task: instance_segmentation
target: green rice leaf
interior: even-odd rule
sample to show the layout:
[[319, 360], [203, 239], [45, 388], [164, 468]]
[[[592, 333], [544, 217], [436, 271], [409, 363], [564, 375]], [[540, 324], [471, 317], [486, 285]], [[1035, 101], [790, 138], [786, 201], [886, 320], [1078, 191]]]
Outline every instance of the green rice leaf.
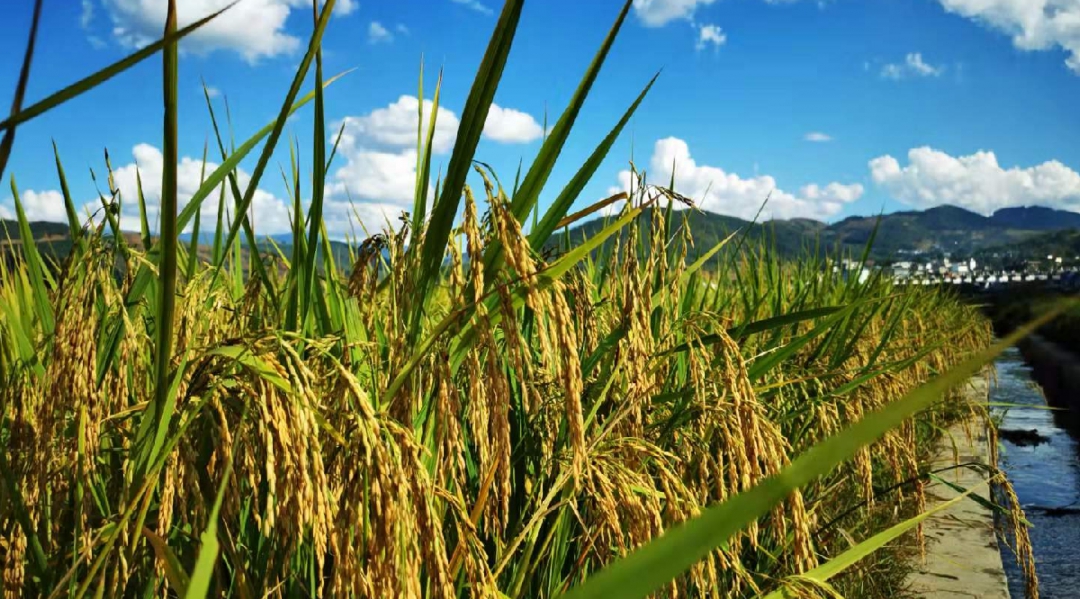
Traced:
[[[917, 526], [932, 516], [952, 507], [967, 497], [973, 496], [974, 487], [953, 498], [870, 537], [817, 567], [794, 578], [805, 579], [815, 583], [824, 583]], [[765, 596], [764, 599], [783, 599], [789, 597], [794, 598], [800, 595], [789, 593], [782, 587]]]

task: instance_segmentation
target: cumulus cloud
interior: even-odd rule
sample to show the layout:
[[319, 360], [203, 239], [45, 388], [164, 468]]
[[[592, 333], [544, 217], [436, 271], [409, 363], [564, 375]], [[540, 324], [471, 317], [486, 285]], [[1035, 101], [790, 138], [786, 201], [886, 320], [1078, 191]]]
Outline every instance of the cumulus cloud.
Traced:
[[492, 140], [504, 143], [527, 143], [540, 138], [544, 133], [543, 129], [534, 117], [524, 112], [508, 108], [504, 108], [492, 103], [485, 124], [483, 135]]
[[[216, 50], [230, 50], [238, 52], [250, 63], [262, 58], [282, 55], [296, 51], [301, 45], [300, 39], [286, 32], [285, 23], [291, 12], [297, 9], [303, 14], [310, 15], [310, 2], [306, 0], [247, 0], [240, 2], [181, 41], [181, 49], [205, 54]], [[113, 24], [112, 34], [123, 45], [131, 47], [144, 46], [161, 37], [166, 15], [167, 3], [160, 0], [102, 0]], [[177, 4], [178, 25], [182, 27], [226, 7], [232, 0], [186, 0]], [[343, 15], [352, 12], [357, 6], [356, 0], [343, 0], [335, 4], [335, 14]]]
[[[656, 141], [650, 162], [649, 174], [651, 181], [671, 181], [673, 167], [676, 191], [694, 200], [701, 209], [751, 220], [768, 197], [768, 201], [762, 214], [767, 219], [809, 218], [824, 219], [838, 214], [844, 205], [859, 199], [863, 193], [863, 185], [832, 183], [822, 186], [815, 184], [804, 186], [797, 195], [779, 189], [774, 178], [765, 174], [746, 178], [714, 166], [699, 165], [692, 157], [687, 143], [679, 138], [670, 137]], [[632, 175], [628, 170], [618, 174], [619, 186], [611, 188], [610, 192], [614, 193], [631, 188]]]
[[898, 80], [910, 77], [937, 77], [944, 73], [946, 66], [935, 66], [924, 61], [921, 52], [916, 52], [912, 53], [908, 53], [902, 63], [889, 63], [882, 66], [881, 73], [881, 77], [889, 79]]
[[716, 0], [634, 0], [633, 5], [635, 13], [644, 26], [651, 27], [660, 27], [672, 21], [681, 19], [692, 20], [698, 7], [710, 5]]
[[719, 26], [712, 24], [703, 24], [698, 29], [698, 39], [696, 43], [696, 50], [704, 50], [708, 45], [712, 45], [714, 49], [718, 48], [727, 42], [727, 36]]
[[869, 167], [873, 181], [897, 200], [916, 207], [925, 208], [945, 204], [955, 205], [988, 215], [1001, 208], [1036, 204], [1070, 210], [1080, 210], [1080, 174], [1058, 161], [1052, 160], [1034, 166], [1003, 168], [992, 151], [978, 151], [971, 155], [954, 157], [942, 151], [925, 146], [909, 150], [907, 167], [889, 154], [870, 160]]
[[352, 146], [339, 148], [347, 163], [335, 171], [331, 190], [336, 196], [343, 197], [351, 196], [366, 200], [374, 200], [393, 203], [404, 208], [410, 206], [414, 196], [417, 154], [415, 150], [403, 150], [396, 152], [374, 150], [360, 146]]
[[[163, 153], [156, 147], [146, 143], [136, 145], [132, 151], [134, 161], [114, 169], [114, 181], [122, 196], [121, 227], [126, 230], [139, 230], [137, 173], [141, 177], [143, 194], [147, 205], [147, 217], [152, 229], [159, 218], [161, 194], [161, 182], [164, 165]], [[257, 232], [261, 234], [272, 234], [291, 230], [287, 206], [283, 200], [261, 189], [257, 189], [253, 197], [250, 217]], [[202, 184], [203, 160], [184, 156], [178, 164], [177, 171], [178, 204], [183, 207]], [[204, 221], [211, 221], [217, 217], [217, 194], [213, 195], [202, 203], [200, 210]], [[238, 184], [245, 190], [250, 180], [250, 175], [241, 169], [238, 173]], [[83, 206], [92, 212], [100, 208], [100, 202], [95, 200]], [[219, 165], [208, 161], [205, 170], [207, 175]]]
[[[133, 160], [114, 169], [113, 180], [122, 197], [120, 221], [122, 230], [135, 231], [140, 229], [138, 201], [139, 178], [147, 207], [147, 218], [152, 229], [156, 229], [160, 214], [161, 186], [164, 163], [162, 152], [153, 145], [142, 143], [132, 149]], [[285, 202], [265, 190], [257, 189], [253, 197], [250, 217], [259, 234], [271, 234], [290, 231], [290, 220]], [[28, 190], [19, 193], [28, 219], [57, 222], [68, 222], [62, 194], [55, 190], [38, 191]], [[177, 181], [178, 203], [182, 210], [203, 182], [203, 165], [201, 159], [183, 157], [177, 165]], [[200, 210], [204, 222], [213, 222], [217, 216], [217, 193], [204, 200]], [[83, 219], [89, 214], [99, 214], [101, 207], [100, 199], [96, 197], [82, 204], [79, 214]], [[237, 172], [240, 189], [246, 189], [251, 176], [241, 169]], [[6, 218], [15, 211], [7, 208], [13, 204], [9, 200], [0, 204], [0, 216]], [[205, 172], [208, 176], [219, 164], [207, 161]]]
[[[376, 109], [366, 115], [345, 117], [335, 125], [335, 131], [343, 122], [345, 126], [342, 136], [342, 146], [362, 146], [396, 151], [405, 148], [416, 148], [419, 100], [415, 96], [401, 95], [398, 100], [383, 108]], [[493, 103], [490, 108], [483, 133], [486, 138], [503, 143], [528, 143], [542, 136], [544, 131], [535, 118], [524, 112], [510, 108], [505, 108]], [[452, 148], [460, 122], [456, 114], [443, 106], [439, 105], [432, 149], [435, 154], [445, 154]], [[432, 101], [424, 99], [424, 130], [426, 135], [429, 124], [429, 116], [434, 105]]]
[[94, 3], [90, 0], [81, 0], [80, 26], [84, 29], [88, 29], [93, 20], [94, 14]]
[[1080, 0], [939, 0], [943, 7], [948, 11], [976, 21], [1011, 36], [1014, 47], [1025, 51], [1046, 50], [1057, 47], [1068, 53], [1065, 65], [1080, 75]]
[[394, 36], [387, 28], [377, 21], [373, 21], [369, 24], [368, 33], [368, 42], [373, 44], [383, 42], [389, 42], [393, 40]]
[[[63, 196], [59, 191], [53, 190], [36, 191], [32, 190], [19, 190], [19, 197], [28, 221], [35, 221], [67, 222], [67, 218]], [[9, 219], [14, 219], [16, 216], [13, 199], [9, 197], [0, 205], [0, 218]]]
[[[346, 209], [345, 197], [359, 200], [356, 205], [366, 218], [381, 215], [374, 225], [377, 229], [382, 227], [381, 216], [391, 216], [392, 211], [411, 210], [415, 189], [417, 152], [416, 147], [420, 101], [416, 96], [402, 95], [393, 103], [360, 116], [348, 116], [332, 126], [335, 131], [344, 124], [338, 152], [345, 164], [335, 170], [329, 187], [332, 199], [339, 201], [342, 215], [350, 220], [357, 218]], [[432, 141], [432, 153], [445, 154], [452, 148], [456, 135], [459, 121], [455, 113], [447, 108], [439, 106]], [[424, 115], [423, 124], [425, 138], [434, 106], [433, 101], [424, 99], [423, 104]]]
[[[342, 122], [345, 126], [341, 144], [345, 147], [362, 145], [369, 147], [398, 149], [411, 147], [415, 148], [417, 138], [419, 98], [409, 95], [402, 95], [396, 101], [385, 107], [374, 110], [367, 115], [346, 117], [334, 127], [335, 132]], [[441, 105], [438, 110], [436, 127], [433, 139], [433, 152], [440, 154], [448, 151], [453, 145], [459, 122], [457, 115]], [[434, 106], [432, 101], [424, 99], [424, 120], [425, 136], [429, 123], [429, 116]]]
[[804, 140], [806, 141], [820, 143], [829, 142], [833, 141], [833, 137], [825, 133], [819, 132], [810, 132], [804, 135]]
[[[334, 171], [330, 183], [331, 200], [347, 205], [346, 198], [355, 199], [358, 215], [346, 211], [341, 214], [354, 220], [359, 216], [365, 217], [364, 224], [373, 225], [368, 219], [378, 216], [373, 226], [381, 229], [387, 216], [394, 222], [402, 210], [411, 210], [415, 192], [417, 152], [416, 146], [420, 101], [416, 96], [402, 95], [395, 102], [364, 115], [347, 117], [333, 125], [334, 134], [344, 124], [338, 153], [345, 163]], [[483, 133], [485, 138], [502, 143], [526, 143], [543, 136], [543, 130], [533, 117], [521, 111], [492, 104]], [[455, 141], [460, 120], [452, 110], [439, 106], [432, 143], [432, 154], [444, 155], [450, 152]], [[426, 137], [433, 102], [425, 98], [423, 126]]]
[[494, 11], [489, 7], [478, 0], [450, 0], [453, 2], [485, 15], [492, 15]]

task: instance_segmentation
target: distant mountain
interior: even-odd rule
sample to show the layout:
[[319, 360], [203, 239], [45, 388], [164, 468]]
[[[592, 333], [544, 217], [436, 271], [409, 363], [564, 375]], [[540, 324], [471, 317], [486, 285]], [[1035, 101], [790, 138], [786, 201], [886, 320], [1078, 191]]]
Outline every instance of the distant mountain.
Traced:
[[[30, 230], [34, 238], [40, 241], [51, 238], [67, 238], [69, 231], [68, 224], [42, 221], [35, 221], [29, 223]], [[12, 220], [0, 219], [0, 241], [6, 241], [9, 237], [12, 241], [21, 239], [18, 221]]]
[[[882, 215], [878, 226], [878, 216], [855, 216], [830, 224], [807, 219], [775, 220], [755, 225], [738, 218], [701, 211], [685, 212], [695, 238], [697, 251], [705, 251], [731, 231], [748, 228], [748, 239], [756, 241], [763, 238], [773, 240], [778, 251], [789, 255], [815, 245], [825, 249], [838, 247], [855, 252], [863, 250], [877, 226], [872, 255], [878, 259], [892, 259], [903, 253], [943, 253], [969, 254], [985, 248], [1013, 245], [1037, 237], [1049, 231], [1080, 229], [1080, 214], [1037, 206], [1002, 209], [988, 217], [966, 209], [947, 205], [920, 211], [904, 211]], [[570, 232], [575, 241], [601, 230], [602, 220], [583, 223]]]
[[1080, 228], [1080, 214], [1073, 212], [1037, 206], [1028, 207], [1004, 208], [995, 212], [989, 219], [998, 225], [1009, 228], [1025, 230], [1057, 230], [1069, 228]]
[[[904, 211], [883, 215], [876, 235], [873, 254], [879, 257], [892, 256], [899, 252], [929, 252], [942, 251], [965, 253], [979, 247], [1007, 242], [1017, 233], [1011, 229], [996, 224], [993, 219], [965, 209], [953, 206], [940, 206], [921, 211]], [[849, 217], [826, 227], [824, 238], [831, 245], [838, 243], [844, 246], [865, 246], [877, 223], [877, 217]]]
[[1060, 230], [1041, 232], [1014, 243], [983, 248], [976, 252], [976, 257], [983, 261], [998, 260], [1006, 263], [1015, 262], [1019, 263], [1029, 260], [1041, 260], [1048, 256], [1061, 257], [1069, 263], [1075, 263], [1080, 260], [1080, 229], [1062, 229]]
[[[745, 230], [748, 243], [757, 244], [765, 241], [782, 255], [793, 255], [816, 247], [821, 251], [839, 248], [855, 253], [862, 251], [877, 226], [872, 255], [876, 259], [887, 260], [914, 253], [933, 254], [947, 252], [963, 255], [988, 252], [992, 247], [996, 253], [1044, 255], [1070, 253], [1080, 256], [1080, 233], [1065, 233], [1080, 228], [1080, 214], [1038, 206], [1000, 209], [989, 217], [955, 206], [940, 206], [925, 210], [895, 212], [878, 217], [849, 217], [832, 224], [809, 219], [772, 220], [761, 223], [752, 223], [739, 218], [697, 210], [675, 212], [677, 225], [686, 217], [695, 242], [690, 258], [709, 249], [732, 232]], [[42, 250], [59, 257], [65, 256], [69, 248], [67, 224], [35, 222], [29, 226]], [[605, 219], [595, 219], [575, 226], [568, 232], [558, 232], [556, 236], [569, 235], [572, 245], [601, 231]], [[292, 236], [285, 234], [259, 238], [260, 250], [272, 254], [275, 243], [286, 257], [292, 256]], [[17, 222], [0, 220], [0, 251], [18, 243], [19, 237]], [[332, 241], [329, 245], [338, 268], [348, 269], [350, 249], [347, 243]], [[212, 235], [204, 234], [200, 236], [200, 245], [212, 245]], [[645, 223], [651, 216], [647, 210], [641, 217]], [[186, 242], [190, 235], [182, 235]]]
[[[747, 242], [757, 244], [767, 239], [780, 254], [791, 255], [811, 249], [828, 225], [811, 219], [774, 220], [761, 223], [754, 223], [735, 217], [702, 211], [675, 211], [673, 228], [681, 225], [685, 217], [693, 237], [694, 247], [690, 252], [690, 258], [710, 249], [730, 234], [745, 229]], [[601, 218], [585, 222], [570, 229], [568, 233], [557, 232], [553, 237], [552, 242], [560, 241], [563, 235], [568, 235], [573, 246], [601, 231], [607, 222]], [[648, 224], [652, 219], [651, 208], [645, 210], [639, 218], [641, 223]]]

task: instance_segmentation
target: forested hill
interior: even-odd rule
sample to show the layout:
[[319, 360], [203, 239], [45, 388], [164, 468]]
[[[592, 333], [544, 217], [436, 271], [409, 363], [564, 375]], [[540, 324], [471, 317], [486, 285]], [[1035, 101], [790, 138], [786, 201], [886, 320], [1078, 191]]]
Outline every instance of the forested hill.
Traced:
[[[1049, 234], [1080, 228], [1080, 214], [1042, 207], [1007, 208], [986, 216], [955, 206], [942, 206], [920, 211], [904, 211], [881, 215], [872, 254], [876, 258], [892, 258], [904, 252], [948, 252], [966, 254], [982, 249], [1028, 242], [1034, 248], [1043, 246], [1037, 240]], [[697, 210], [683, 210], [673, 213], [679, 224], [686, 217], [694, 236], [696, 251], [706, 251], [726, 235], [737, 230], [745, 230], [749, 241], [768, 240], [781, 254], [790, 255], [815, 246], [823, 250], [838, 248], [858, 252], [864, 248], [878, 223], [878, 216], [849, 217], [831, 224], [808, 219], [774, 220], [756, 224], [739, 218]], [[595, 219], [571, 229], [569, 235], [575, 243], [603, 228], [604, 219]]]
[[[952, 206], [942, 206], [920, 211], [903, 211], [883, 215], [874, 242], [872, 256], [879, 259], [890, 259], [908, 252], [951, 252], [957, 254], [973, 254], [995, 248], [1011, 248], [1039, 253], [1080, 250], [1077, 246], [1077, 236], [1069, 232], [1080, 228], [1080, 214], [1038, 206], [1002, 209], [989, 216]], [[816, 248], [823, 251], [839, 248], [855, 253], [862, 252], [878, 221], [878, 216], [849, 217], [831, 224], [809, 219], [772, 220], [756, 224], [736, 217], [698, 210], [679, 210], [674, 212], [674, 224], [681, 225], [685, 218], [693, 234], [694, 244], [693, 254], [709, 249], [733, 231], [746, 231], [746, 241], [756, 244], [765, 240], [780, 253], [788, 256]], [[30, 229], [42, 252], [62, 258], [69, 249], [68, 226], [62, 223], [31, 222]], [[571, 228], [568, 234], [573, 244], [593, 235], [603, 227], [605, 219], [597, 218]], [[11, 249], [20, 239], [17, 222], [0, 219], [0, 248]], [[331, 242], [336, 262], [340, 268], [348, 263], [348, 246], [340, 242]], [[291, 252], [289, 236], [275, 236], [278, 246], [288, 256]], [[262, 251], [276, 253], [267, 241]], [[647, 210], [641, 218], [652, 218]]]

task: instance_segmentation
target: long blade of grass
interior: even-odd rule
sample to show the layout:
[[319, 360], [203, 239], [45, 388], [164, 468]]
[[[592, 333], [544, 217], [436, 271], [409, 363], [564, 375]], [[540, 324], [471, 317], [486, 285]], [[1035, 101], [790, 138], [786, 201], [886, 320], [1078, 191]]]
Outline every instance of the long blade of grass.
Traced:
[[[242, 221], [246, 241], [249, 248], [248, 254], [250, 269], [265, 289], [272, 290], [272, 287], [253, 228], [248, 218]], [[209, 89], [204, 82], [203, 87], [204, 97], [220, 154], [223, 160], [227, 160], [228, 156], [212, 104]], [[232, 194], [237, 210], [242, 201], [242, 193], [240, 189], [236, 171], [232, 170], [227, 174], [228, 186]], [[278, 305], [277, 293], [266, 293], [275, 309]], [[216, 261], [219, 253], [215, 252], [211, 264], [221, 264]], [[216, 233], [215, 244], [219, 242], [220, 231]], [[196, 211], [196, 217], [202, 212]], [[220, 210], [219, 206], [219, 224], [220, 222]]]
[[233, 471], [233, 455], [230, 451], [228, 456], [225, 469], [209, 516], [207, 520], [207, 527], [200, 537], [201, 545], [195, 566], [192, 572], [184, 599], [204, 599], [208, 595], [215, 567], [220, 549], [220, 545], [217, 536], [217, 522], [227, 486], [231, 479]]
[[[619, 201], [628, 199], [628, 194], [625, 192], [619, 192], [595, 203], [581, 210], [566, 216], [557, 224], [556, 229], [561, 229], [569, 226]], [[539, 225], [534, 223], [534, 227]]]
[[51, 281], [46, 265], [38, 250], [22, 203], [20, 199], [16, 182], [14, 176], [11, 176], [11, 190], [18, 224], [23, 255], [28, 270], [36, 312], [41, 321], [43, 331], [47, 337], [51, 336], [55, 329], [55, 319], [48, 291], [49, 287], [47, 283]]
[[143, 536], [147, 538], [163, 567], [165, 575], [171, 587], [178, 595], [182, 596], [186, 594], [189, 581], [188, 577], [175, 553], [168, 545], [167, 541], [145, 527], [142, 530]]
[[585, 73], [568, 105], [543, 143], [536, 159], [528, 171], [513, 199], [511, 210], [515, 217], [522, 222], [538, 200], [539, 195], [552, 171], [556, 161], [567, 140], [577, 118], [628, 13], [632, 4], [632, 0], [626, 0], [617, 17]]
[[884, 301], [889, 298], [868, 297], [850, 303], [846, 306], [830, 315], [813, 329], [793, 340], [781, 348], [754, 361], [748, 370], [748, 376], [752, 382], [762, 376], [816, 338], [833, 330], [837, 322], [849, 316], [859, 307], [868, 303]]
[[[237, 214], [226, 238], [225, 246], [229, 247], [234, 241], [243, 221], [247, 220], [247, 214], [259, 184], [283, 130], [292, 105], [307, 74], [314, 57], [321, 45], [321, 40], [329, 21], [336, 0], [326, 0], [309, 42], [308, 48], [301, 62], [275, 122], [250, 179], [241, 204], [237, 209]], [[321, 85], [314, 93], [315, 98], [322, 93]], [[215, 268], [221, 265], [215, 264]], [[321, 163], [318, 168], [322, 168]]]
[[[162, 258], [159, 270], [159, 293], [157, 299], [155, 326], [154, 397], [143, 416], [151, 425], [140, 429], [148, 434], [136, 438], [136, 451], [143, 459], [140, 464], [140, 476], [156, 457], [157, 439], [162, 439], [171, 419], [171, 404], [175, 402], [175, 392], [170, 393], [173, 377], [171, 378], [173, 330], [176, 299], [177, 249], [177, 203], [178, 133], [177, 110], [178, 49], [175, 42], [165, 46], [163, 53], [163, 82], [164, 116], [163, 165], [160, 222], [160, 239]], [[165, 29], [166, 35], [176, 30], [176, 0], [169, 0]]]
[[55, 163], [62, 194], [64, 199], [66, 213], [69, 225], [69, 233], [73, 247], [82, 247], [84, 242], [82, 238], [82, 228], [80, 219], [76, 210], [72, 196], [70, 192], [55, 140], [54, 139], [53, 146]]
[[[627, 124], [659, 76], [657, 72], [626, 111], [616, 125], [596, 148], [549, 208], [529, 236], [530, 244], [534, 250], [540, 250], [546, 243], [601, 164]], [[519, 190], [514, 201], [523, 196], [523, 192]], [[561, 147], [555, 150], [556, 157]], [[573, 124], [573, 117], [568, 121]], [[526, 184], [530, 180], [526, 176]]]
[[219, 10], [153, 43], [146, 46], [126, 57], [54, 93], [40, 101], [12, 115], [0, 122], [0, 130], [7, 130], [24, 123], [98, 86], [158, 52], [169, 44], [174, 44], [202, 27], [235, 5], [237, 0]]
[[[793, 312], [728, 328], [726, 332], [728, 336], [739, 338], [818, 318], [829, 316], [847, 307], [842, 306], [838, 307], [825, 307]], [[660, 353], [656, 357], [664, 356], [688, 350], [691, 346], [710, 345], [721, 341], [723, 336], [716, 334], [700, 336], [692, 342], [682, 343]]]
[[416, 339], [427, 296], [433, 286], [444, 257], [447, 244], [460, 203], [467, 176], [510, 51], [522, 10], [523, 0], [507, 0], [492, 35], [463, 110], [453, 151], [440, 194], [433, 209], [430, 222], [422, 243], [417, 284], [418, 296], [415, 309], [411, 316], [410, 339]]
[[[818, 583], [824, 583], [854, 565], [861, 560], [917, 526], [932, 516], [950, 508], [971, 495], [977, 487], [973, 487], [957, 496], [917, 515], [874, 535], [850, 548], [817, 567], [796, 577]], [[781, 599], [801, 596], [797, 594], [790, 594], [783, 587], [766, 595], [763, 599]]]
[[[308, 210], [309, 232], [306, 246], [311, 249], [307, 256], [306, 263], [301, 265], [300, 277], [303, 282], [303, 292], [300, 305], [303, 309], [300, 315], [300, 323], [306, 322], [307, 311], [311, 309], [312, 301], [318, 275], [316, 271], [317, 264], [316, 259], [323, 216], [323, 204], [325, 184], [325, 130], [324, 101], [322, 88], [323, 78], [321, 50], [317, 48], [315, 52], [315, 95], [313, 127], [313, 151], [312, 166], [313, 170], [312, 197]], [[331, 257], [324, 255], [324, 262]]]
[[[29, 80], [29, 75], [35, 48], [41, 13], [42, 0], [35, 1], [30, 31], [24, 56], [12, 103], [9, 120], [20, 112], [25, 93]], [[15, 126], [0, 127], [4, 129], [4, 134], [0, 142], [0, 178], [2, 178], [14, 143], [15, 133]]]

